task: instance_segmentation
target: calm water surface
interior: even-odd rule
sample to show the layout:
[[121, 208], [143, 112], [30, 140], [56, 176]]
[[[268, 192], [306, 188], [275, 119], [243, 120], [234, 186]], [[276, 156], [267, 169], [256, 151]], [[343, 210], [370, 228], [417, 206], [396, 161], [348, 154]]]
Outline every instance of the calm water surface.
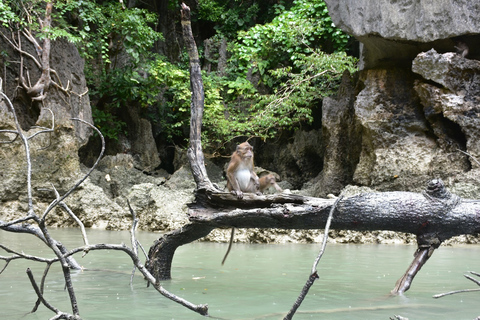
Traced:
[[[335, 245], [329, 244], [318, 268], [320, 278], [313, 286], [294, 319], [378, 319], [387, 320], [394, 315], [401, 315], [411, 320], [432, 319], [473, 319], [480, 314], [479, 293], [459, 294], [433, 300], [432, 295], [453, 290], [476, 287], [473, 283], [464, 279], [463, 274], [470, 270], [480, 272], [480, 246], [440, 247], [414, 281], [412, 287], [405, 296], [390, 297], [388, 294], [411, 261], [415, 246], [393, 245]], [[209, 314], [216, 319], [282, 319], [297, 298], [308, 276], [314, 259], [320, 248], [320, 244], [307, 244], [257, 245], [235, 244], [224, 267], [220, 263], [228, 244], [204, 243], [197, 242], [179, 248], [173, 261], [172, 280], [162, 283], [166, 289], [196, 304], [209, 304]], [[73, 279], [81, 314], [84, 319], [206, 319], [159, 295], [153, 288], [147, 288], [141, 275], [137, 272], [132, 286], [130, 285], [131, 263], [127, 255], [114, 251], [96, 252], [76, 256], [77, 261], [86, 268], [92, 268], [96, 271], [73, 271]], [[0, 277], [0, 319], [48, 319], [54, 315], [42, 305], [35, 314], [26, 314], [34, 305], [36, 297], [25, 273], [27, 267], [33, 269], [36, 279], [40, 280], [44, 266], [38, 263], [17, 260], [12, 262]], [[53, 256], [35, 237], [0, 231], [0, 243], [30, 254]], [[71, 313], [59, 266], [55, 266], [50, 272], [46, 284], [45, 296], [54, 306]], [[130, 243], [128, 232], [88, 230], [90, 243]], [[70, 248], [83, 243], [77, 229], [59, 229], [51, 231], [55, 238]], [[146, 251], [159, 235], [145, 232], [137, 234]], [[0, 256], [9, 255], [0, 250]]]

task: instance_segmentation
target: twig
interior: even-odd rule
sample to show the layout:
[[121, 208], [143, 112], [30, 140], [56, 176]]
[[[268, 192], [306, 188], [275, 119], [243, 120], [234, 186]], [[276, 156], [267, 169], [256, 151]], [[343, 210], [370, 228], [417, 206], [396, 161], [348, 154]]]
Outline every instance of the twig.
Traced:
[[[19, 46], [15, 44], [7, 37], [1, 32], [0, 31], [0, 35], [2, 35], [4, 39], [8, 42], [13, 49], [19, 52], [22, 56], [24, 55], [30, 57], [32, 60], [37, 66], [37, 67], [41, 69], [42, 67], [40, 63], [34, 56], [27, 52], [22, 50]], [[19, 40], [20, 42], [20, 39]]]
[[[88, 238], [86, 232], [85, 227], [83, 223], [71, 210], [64, 202], [59, 202], [59, 204], [76, 222], [79, 226], [81, 230], [82, 235], [84, 242], [85, 245], [89, 245]], [[87, 253], [86, 251], [84, 255]], [[57, 194], [59, 193], [57, 192], [56, 192]]]
[[131, 259], [133, 263], [136, 267], [142, 274], [147, 281], [152, 284], [157, 291], [164, 296], [173, 301], [193, 311], [206, 316], [208, 315], [208, 304], [202, 304], [196, 305], [180, 297], [179, 297], [165, 289], [161, 286], [160, 282], [155, 279], [155, 278], [146, 268], [141, 262], [137, 255], [135, 254], [134, 250], [128, 247], [123, 244], [119, 245], [109, 244], [93, 244], [95, 245], [84, 246], [73, 249], [63, 255], [65, 258], [82, 251], [103, 250], [116, 250], [125, 252]]
[[[438, 294], [433, 296], [433, 298], [439, 298], [450, 295], [461, 293], [469, 292], [473, 292], [480, 291], [480, 288], [475, 288], [477, 289], [467, 289], [452, 291], [445, 293]], [[473, 282], [479, 286], [480, 286], [480, 281], [476, 279], [475, 279], [467, 274], [465, 274], [464, 277], [465, 277]], [[475, 271], [470, 271], [470, 273], [476, 276], [479, 276], [480, 278], [480, 273], [474, 272]]]
[[26, 272], [34, 289], [35, 293], [36, 293], [39, 300], [46, 307], [55, 313], [56, 313], [56, 315], [53, 319], [81, 319], [79, 316], [73, 315], [66, 313], [62, 312], [58, 309], [56, 308], [46, 301], [33, 276], [33, 274], [30, 269], [29, 267]]
[[102, 143], [101, 151], [95, 163], [83, 177], [71, 188], [61, 197], [52, 201], [44, 212], [42, 219], [45, 219], [46, 215], [57, 205], [67, 197], [81, 185], [93, 171], [97, 166], [103, 155], [105, 150], [105, 140], [100, 130], [91, 124], [81, 119], [76, 118], [72, 118], [71, 120], [78, 121], [84, 123], [92, 128], [98, 133]]
[[460, 290], [452, 291], [445, 293], [438, 294], [433, 296], [435, 299], [450, 295], [461, 293], [471, 292], [475, 292], [480, 291], [480, 288], [477, 288], [473, 289], [464, 289]]
[[42, 293], [37, 284], [35, 280], [32, 272], [30, 268], [26, 268], [28, 269], [26, 271], [33, 288], [38, 298], [45, 306], [46, 307], [57, 314], [60, 312], [60, 311], [50, 304], [45, 300]]
[[318, 264], [326, 248], [328, 238], [328, 234], [331, 223], [333, 217], [333, 213], [337, 205], [343, 198], [343, 196], [339, 196], [334, 203], [329, 213], [324, 232], [324, 235], [321, 249], [312, 267], [312, 269], [311, 273], [313, 274], [316, 270]]
[[39, 262], [50, 263], [58, 260], [57, 258], [49, 259], [30, 255], [20, 252], [15, 251], [1, 244], [0, 243], [0, 248], [6, 251], [6, 252], [14, 254], [13, 256], [7, 257], [0, 256], [0, 260], [9, 261], [10, 261], [22, 258], [21, 259], [31, 260]]
[[[135, 232], [138, 222], [135, 212], [131, 206], [129, 201], [127, 198], [127, 204], [129, 208], [129, 210], [133, 218], [132, 226], [130, 230], [132, 249], [134, 253], [137, 257], [138, 259], [138, 244], [135, 236]], [[130, 286], [131, 285], [133, 284], [133, 280], [136, 268], [135, 264], [132, 271], [130, 282]]]
[[[42, 294], [43, 296], [44, 291], [45, 281], [51, 266], [53, 262], [49, 263], [47, 263], [41, 281], [40, 287], [40, 291]], [[41, 302], [38, 298], [31, 312], [32, 313], [36, 312], [37, 309]]]
[[302, 290], [299, 296], [295, 302], [291, 309], [288, 313], [284, 318], [284, 320], [288, 320], [292, 319], [296, 311], [300, 306], [307, 294], [310, 288], [314, 284], [315, 280], [319, 278], [318, 273], [316, 269], [321, 258], [325, 250], [328, 238], [328, 234], [331, 223], [332, 217], [337, 205], [343, 198], [343, 196], [339, 196], [334, 203], [331, 208], [325, 227], [324, 231], [324, 235], [321, 249], [318, 255], [313, 264], [312, 269], [307, 281]]

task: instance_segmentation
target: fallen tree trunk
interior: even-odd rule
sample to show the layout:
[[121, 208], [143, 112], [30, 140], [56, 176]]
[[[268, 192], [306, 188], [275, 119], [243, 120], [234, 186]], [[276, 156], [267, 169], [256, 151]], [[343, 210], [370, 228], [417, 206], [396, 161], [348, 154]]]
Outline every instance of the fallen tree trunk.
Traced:
[[[456, 235], [465, 234], [474, 234], [480, 232], [480, 201], [464, 200], [458, 200], [453, 204], [438, 198], [429, 198], [420, 193], [404, 192], [380, 192], [362, 194], [344, 199], [338, 203], [332, 223], [332, 228], [361, 231], [386, 230], [417, 234], [432, 233], [437, 233], [442, 241]], [[238, 228], [273, 228], [296, 229], [323, 229], [330, 209], [335, 200], [295, 196], [291, 198], [298, 203], [289, 203], [285, 195], [259, 196], [249, 194], [241, 201], [237, 201], [233, 195], [223, 193], [210, 195], [210, 206], [192, 206], [189, 211], [189, 218], [191, 222], [207, 224], [217, 228], [226, 228], [234, 226]], [[238, 208], [230, 208], [219, 209], [218, 206], [213, 207], [212, 200], [216, 197], [224, 199], [231, 198], [231, 205], [237, 203]], [[250, 202], [254, 204], [254, 208], [239, 209], [243, 206], [250, 207]], [[270, 206], [261, 206], [262, 202]], [[283, 204], [277, 203], [283, 201]]]
[[[248, 194], [241, 200], [228, 193], [196, 192], [203, 195], [197, 198], [197, 202], [190, 207], [189, 214], [190, 224], [171, 233], [166, 234], [156, 242], [150, 251], [151, 265], [156, 265], [154, 273], [159, 280], [170, 279], [170, 267], [174, 252], [177, 247], [205, 236], [215, 228], [271, 228], [294, 229], [323, 229], [330, 210], [335, 200], [306, 197], [288, 194], [261, 196]], [[363, 231], [385, 230], [417, 234], [418, 248], [436, 248], [445, 240], [457, 235], [468, 234], [476, 234], [480, 232], [480, 201], [463, 200], [453, 195], [447, 199], [431, 196], [427, 193], [397, 192], [380, 192], [378, 193], [366, 193], [343, 199], [337, 204], [331, 226], [331, 229]]]

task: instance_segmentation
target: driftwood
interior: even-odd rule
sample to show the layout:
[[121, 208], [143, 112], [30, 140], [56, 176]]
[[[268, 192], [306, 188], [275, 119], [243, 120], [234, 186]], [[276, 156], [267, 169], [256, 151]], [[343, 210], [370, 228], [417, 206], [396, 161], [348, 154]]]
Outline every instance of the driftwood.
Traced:
[[[189, 205], [189, 216], [190, 224], [162, 236], [150, 249], [146, 266], [158, 281], [171, 279], [171, 264], [176, 248], [205, 236], [215, 228], [272, 228], [295, 229], [323, 229], [335, 200], [306, 197], [286, 193], [264, 196], [245, 194], [243, 199], [239, 199], [231, 194], [216, 189], [210, 181], [206, 173], [200, 139], [204, 97], [198, 54], [190, 27], [190, 10], [186, 5], [182, 5], [182, 28], [190, 60], [190, 76], [192, 93], [191, 112], [190, 146], [188, 153], [192, 170], [197, 186], [195, 202]], [[477, 234], [480, 230], [480, 201], [461, 199], [447, 191], [441, 180], [434, 179], [427, 186], [423, 193], [403, 192], [386, 192], [362, 194], [343, 199], [337, 203], [331, 224], [332, 229], [356, 230], [363, 231], [386, 230], [417, 234], [418, 247], [413, 261], [403, 276], [398, 281], [391, 293], [400, 294], [408, 290], [414, 277], [439, 245], [445, 240], [457, 235], [468, 234]]]
[[[431, 196], [427, 193], [399, 192], [380, 192], [378, 193], [366, 193], [343, 199], [337, 204], [331, 228], [335, 229], [365, 231], [386, 230], [416, 234], [418, 243], [417, 257], [422, 250], [426, 250], [422, 258], [414, 264], [411, 268], [421, 267], [435, 249], [445, 240], [461, 234], [475, 234], [480, 232], [480, 201], [461, 199], [453, 195], [446, 199]], [[177, 247], [205, 236], [215, 228], [272, 228], [295, 229], [324, 229], [329, 213], [335, 200], [307, 197], [289, 194], [258, 196], [246, 193], [243, 200], [237, 200], [232, 194], [197, 190], [197, 203], [190, 205], [189, 216], [191, 223], [181, 229], [165, 235], [155, 243], [148, 255], [156, 261], [163, 261], [161, 265], [156, 267], [159, 272], [153, 272], [160, 279], [170, 279], [170, 266], [174, 251]], [[403, 286], [393, 291], [399, 293], [409, 289]]]

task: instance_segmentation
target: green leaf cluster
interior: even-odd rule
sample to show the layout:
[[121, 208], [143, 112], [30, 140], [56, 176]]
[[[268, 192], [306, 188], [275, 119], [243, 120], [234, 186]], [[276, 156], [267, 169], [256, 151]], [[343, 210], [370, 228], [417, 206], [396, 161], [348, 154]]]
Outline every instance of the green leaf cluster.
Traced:
[[217, 123], [227, 126], [225, 140], [231, 139], [238, 135], [255, 136], [263, 138], [274, 137], [280, 130], [291, 130], [305, 123], [312, 122], [312, 107], [319, 104], [324, 97], [334, 94], [339, 84], [344, 70], [356, 71], [356, 59], [346, 55], [345, 50], [350, 38], [333, 25], [324, 1], [318, 0], [296, 0], [288, 11], [281, 5], [275, 6], [278, 14], [270, 23], [255, 26], [245, 31], [239, 31], [237, 41], [230, 43], [229, 76], [220, 80], [218, 85], [223, 87], [222, 96], [228, 118], [227, 124], [219, 118]]

